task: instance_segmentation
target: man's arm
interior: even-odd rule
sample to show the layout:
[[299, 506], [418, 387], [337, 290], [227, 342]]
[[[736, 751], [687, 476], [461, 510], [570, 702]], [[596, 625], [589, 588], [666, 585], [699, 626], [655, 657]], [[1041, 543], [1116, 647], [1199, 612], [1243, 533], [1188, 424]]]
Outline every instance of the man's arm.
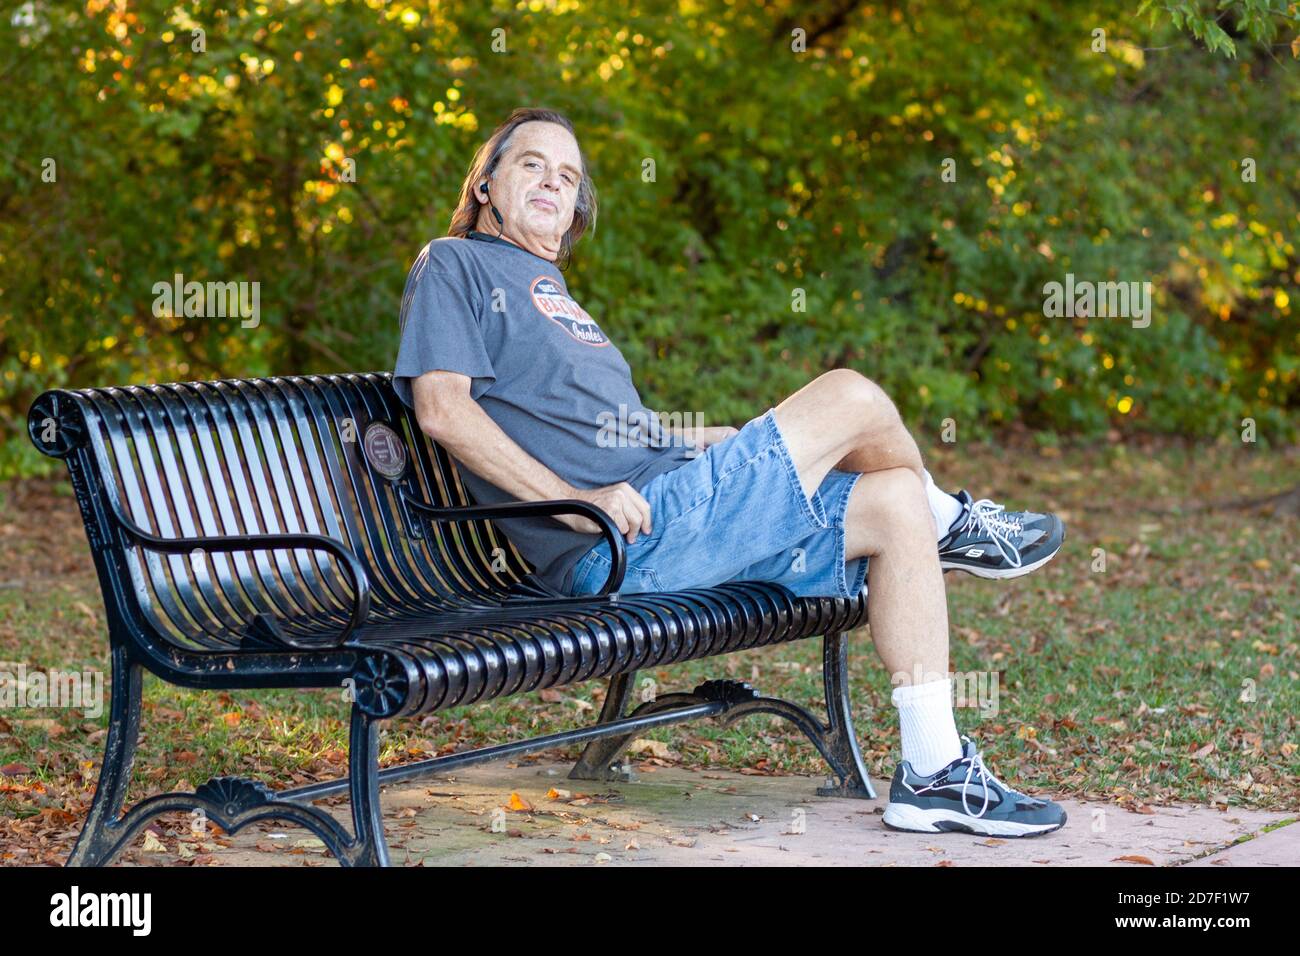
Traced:
[[521, 500], [550, 500], [574, 497], [575, 489], [526, 452], [497, 425], [470, 396], [471, 379], [463, 374], [437, 369], [416, 378], [411, 382], [416, 415], [422, 430], [478, 475]]
[[[573, 487], [523, 449], [490, 418], [470, 395], [471, 377], [446, 370], [432, 370], [411, 380], [416, 416], [422, 430], [477, 475], [523, 502], [573, 498], [589, 501], [607, 513], [631, 543], [638, 532], [651, 533], [649, 504], [629, 485], [621, 483], [603, 488], [586, 490]], [[594, 521], [579, 515], [557, 515], [554, 519], [582, 533], [597, 534], [601, 531]]]

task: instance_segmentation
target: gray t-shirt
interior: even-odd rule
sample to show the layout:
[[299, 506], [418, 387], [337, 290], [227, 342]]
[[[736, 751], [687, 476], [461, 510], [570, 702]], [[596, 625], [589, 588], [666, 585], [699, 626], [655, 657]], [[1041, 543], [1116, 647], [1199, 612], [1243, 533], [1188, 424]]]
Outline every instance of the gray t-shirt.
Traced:
[[[446, 369], [471, 377], [470, 395], [513, 441], [575, 488], [589, 489], [626, 481], [638, 490], [653, 477], [688, 462], [697, 453], [665, 431], [654, 412], [643, 405], [624, 357], [588, 313], [569, 296], [564, 278], [554, 263], [508, 241], [442, 237], [426, 244], [408, 274], [401, 309], [401, 339], [394, 372], [394, 387], [399, 397], [412, 408], [411, 380], [431, 370]], [[547, 516], [495, 521], [546, 584], [568, 595], [577, 560], [602, 539], [598, 534], [581, 534]], [[477, 503], [490, 504], [517, 500], [459, 463], [463, 480]]]

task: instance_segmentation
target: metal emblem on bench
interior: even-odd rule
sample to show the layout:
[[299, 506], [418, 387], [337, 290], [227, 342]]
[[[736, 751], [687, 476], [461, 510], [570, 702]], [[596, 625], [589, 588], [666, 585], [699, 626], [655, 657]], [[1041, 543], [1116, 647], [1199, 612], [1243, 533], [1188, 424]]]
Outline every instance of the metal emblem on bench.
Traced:
[[407, 462], [407, 455], [403, 442], [396, 431], [383, 422], [373, 422], [367, 427], [363, 437], [363, 450], [368, 461], [375, 470], [390, 480], [396, 480], [404, 473]]

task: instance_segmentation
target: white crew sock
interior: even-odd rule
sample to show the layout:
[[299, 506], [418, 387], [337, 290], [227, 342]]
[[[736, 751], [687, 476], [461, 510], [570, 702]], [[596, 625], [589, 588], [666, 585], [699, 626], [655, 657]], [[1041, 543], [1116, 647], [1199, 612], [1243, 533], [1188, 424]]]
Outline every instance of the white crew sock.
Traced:
[[918, 774], [931, 775], [963, 755], [962, 746], [956, 727], [952, 706], [952, 679], [947, 678], [918, 685], [901, 685], [893, 689], [891, 701], [899, 710], [902, 758], [909, 763]]
[[959, 499], [936, 486], [928, 470], [923, 469], [926, 482], [926, 491], [931, 511], [937, 526], [939, 538], [942, 539], [948, 532], [953, 524], [962, 513], [962, 504]]

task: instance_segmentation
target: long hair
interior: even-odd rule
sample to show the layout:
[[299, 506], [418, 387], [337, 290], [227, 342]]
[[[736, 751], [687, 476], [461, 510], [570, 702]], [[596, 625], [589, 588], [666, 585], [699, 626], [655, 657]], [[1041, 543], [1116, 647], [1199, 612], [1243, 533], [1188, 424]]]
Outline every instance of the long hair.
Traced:
[[[475, 228], [482, 204], [475, 194], [476, 186], [485, 179], [491, 179], [517, 127], [527, 122], [536, 121], [555, 123], [563, 127], [577, 138], [571, 121], [561, 113], [550, 109], [521, 107], [514, 110], [505, 122], [496, 128], [486, 142], [481, 145], [475, 154], [461, 188], [457, 205], [450, 222], [447, 235], [464, 238]], [[563, 270], [571, 258], [573, 245], [589, 228], [594, 232], [597, 215], [597, 197], [588, 171], [586, 157], [579, 144], [579, 153], [582, 170], [571, 225], [562, 238], [556, 265]]]

